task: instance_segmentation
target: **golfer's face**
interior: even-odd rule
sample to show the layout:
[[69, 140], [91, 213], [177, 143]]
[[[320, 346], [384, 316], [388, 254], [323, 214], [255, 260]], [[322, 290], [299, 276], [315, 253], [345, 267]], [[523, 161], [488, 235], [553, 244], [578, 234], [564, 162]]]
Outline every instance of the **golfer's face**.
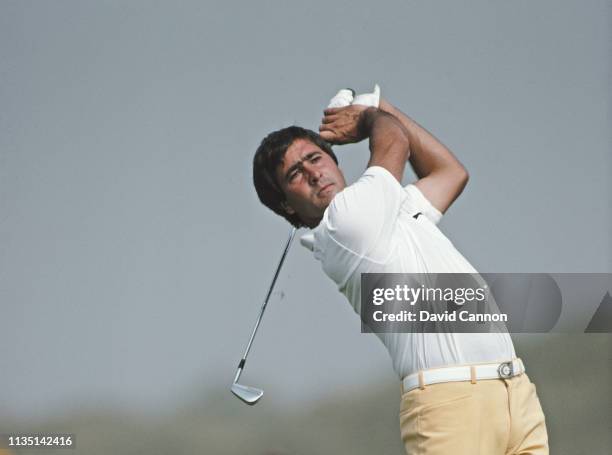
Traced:
[[301, 220], [309, 226], [316, 226], [322, 217], [325, 210], [337, 192], [341, 191], [346, 186], [344, 176], [332, 158], [317, 146], [305, 139], [297, 139], [291, 144], [286, 153], [283, 161], [277, 170], [277, 179], [286, 196], [285, 210], [291, 214], [297, 213]]

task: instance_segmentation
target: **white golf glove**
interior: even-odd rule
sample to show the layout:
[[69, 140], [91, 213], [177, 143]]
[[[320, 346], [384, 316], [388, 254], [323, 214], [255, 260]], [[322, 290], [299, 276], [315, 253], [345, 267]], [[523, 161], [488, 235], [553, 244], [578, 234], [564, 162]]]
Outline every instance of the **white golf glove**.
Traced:
[[353, 100], [354, 94], [354, 90], [348, 88], [339, 90], [337, 94], [331, 99], [327, 107], [332, 108], [344, 107], [350, 105]]
[[330, 101], [328, 105], [328, 108], [344, 107], [353, 104], [379, 108], [380, 98], [380, 88], [378, 84], [376, 84], [372, 93], [360, 94], [356, 96], [354, 94], [354, 90], [348, 88], [340, 90]]
[[378, 108], [380, 101], [380, 88], [378, 84], [376, 84], [372, 93], [368, 93], [362, 94], [355, 96], [351, 104], [356, 105], [361, 105], [365, 106]]

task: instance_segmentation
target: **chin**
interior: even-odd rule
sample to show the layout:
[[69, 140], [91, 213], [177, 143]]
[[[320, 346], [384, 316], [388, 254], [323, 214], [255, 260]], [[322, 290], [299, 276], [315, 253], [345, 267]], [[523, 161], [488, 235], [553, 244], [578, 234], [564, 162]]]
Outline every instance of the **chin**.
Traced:
[[342, 189], [335, 185], [328, 195], [330, 202], [335, 196], [335, 195], [342, 191]]
[[334, 190], [327, 193], [323, 196], [321, 198], [322, 203], [321, 204], [321, 208], [326, 209], [329, 205], [337, 193], [339, 191]]

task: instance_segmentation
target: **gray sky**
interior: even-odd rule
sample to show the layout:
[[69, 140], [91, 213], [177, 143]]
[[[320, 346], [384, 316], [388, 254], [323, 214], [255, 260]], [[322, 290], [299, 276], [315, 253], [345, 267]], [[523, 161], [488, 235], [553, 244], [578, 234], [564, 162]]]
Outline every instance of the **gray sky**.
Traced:
[[[44, 2], [2, 0], [0, 9], [0, 356], [5, 366], [0, 377], [0, 407], [3, 413], [31, 416], [72, 407], [113, 403], [137, 409], [165, 407], [194, 391], [230, 383], [290, 227], [259, 203], [251, 182], [251, 158], [261, 138], [271, 130], [295, 123], [315, 129], [326, 102], [338, 89], [349, 85], [362, 92], [379, 82], [384, 96], [429, 129], [454, 151], [471, 173], [470, 185], [442, 222], [442, 228], [460, 250], [482, 272], [612, 272], [610, 89], [610, 1], [473, 1], [468, 7], [457, 2], [275, 2]], [[309, 253], [296, 242], [286, 263], [245, 372], [245, 382], [261, 386], [280, 400], [322, 396], [340, 386], [395, 379], [385, 350], [373, 336], [360, 334], [358, 319]], [[365, 144], [336, 149], [350, 182], [362, 173], [368, 156]]]

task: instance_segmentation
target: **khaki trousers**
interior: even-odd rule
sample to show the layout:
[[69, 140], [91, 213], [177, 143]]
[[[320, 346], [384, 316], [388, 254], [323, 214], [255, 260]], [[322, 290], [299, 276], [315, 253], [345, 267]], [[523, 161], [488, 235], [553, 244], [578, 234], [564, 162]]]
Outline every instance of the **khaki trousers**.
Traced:
[[509, 379], [480, 380], [474, 383], [469, 381], [451, 382], [428, 385], [424, 389], [416, 388], [402, 395], [399, 418], [402, 439], [408, 455], [508, 455], [539, 455], [548, 454], [548, 441], [544, 415], [534, 386], [525, 373]]

